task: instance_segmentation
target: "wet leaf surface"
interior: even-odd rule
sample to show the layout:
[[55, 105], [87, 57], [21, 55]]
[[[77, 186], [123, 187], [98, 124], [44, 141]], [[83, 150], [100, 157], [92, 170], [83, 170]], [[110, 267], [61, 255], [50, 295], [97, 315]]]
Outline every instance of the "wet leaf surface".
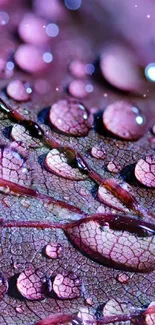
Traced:
[[[57, 122], [49, 123], [49, 109], [57, 102], [64, 100], [68, 103], [71, 99], [66, 91], [73, 78], [67, 66], [75, 59], [88, 64], [94, 63], [100, 53], [104, 35], [95, 31], [101, 11], [96, 8], [96, 1], [88, 8], [87, 3], [83, 4], [83, 11], [73, 19], [74, 13], [63, 7], [60, 1], [52, 1], [53, 11], [58, 18], [58, 24], [61, 32], [46, 49], [36, 50], [33, 45], [27, 45], [23, 56], [23, 45], [16, 51], [15, 58], [22, 70], [17, 69], [16, 64], [13, 72], [15, 80], [26, 80], [37, 90], [39, 85], [46, 85], [46, 91], [40, 86], [38, 91], [33, 91], [28, 102], [18, 102], [9, 98], [4, 90], [11, 79], [1, 79], [0, 84], [1, 91], [0, 114], [0, 209], [0, 321], [0, 325], [68, 325], [125, 324], [150, 325], [155, 311], [147, 307], [154, 301], [155, 289], [154, 225], [155, 203], [155, 190], [150, 185], [143, 182], [145, 170], [141, 171], [141, 164], [137, 174], [135, 174], [135, 165], [142, 160], [146, 164], [145, 157], [154, 155], [149, 139], [150, 135], [154, 138], [149, 128], [144, 136], [135, 141], [127, 141], [118, 139], [103, 126], [102, 117], [105, 107], [121, 100], [134, 102], [144, 115], [150, 128], [155, 124], [154, 100], [151, 92], [152, 84], [146, 97], [135, 97], [115, 91], [103, 81], [101, 84], [94, 74], [87, 78], [94, 87], [87, 97], [82, 99], [82, 104], [88, 117], [95, 106], [94, 123], [86, 119], [71, 108], [68, 115], [61, 110], [54, 113]], [[55, 161], [49, 169], [45, 165], [46, 158], [53, 149], [56, 154], [61, 152], [60, 167], [63, 159], [65, 159], [61, 174]], [[53, 60], [50, 65], [42, 60], [42, 50], [46, 52], [52, 50]], [[7, 62], [6, 53], [10, 52], [8, 36], [3, 43], [0, 39], [1, 48]], [[44, 12], [45, 18], [51, 14], [41, 1], [35, 10]], [[57, 257], [57, 246], [47, 247], [53, 243], [59, 244], [63, 253]], [[113, 169], [107, 168], [108, 162], [114, 162], [114, 166], [120, 166], [113, 174]], [[66, 160], [65, 154], [70, 151], [75, 161]], [[146, 179], [154, 182], [152, 169]], [[63, 117], [63, 123], [58, 127], [58, 117]], [[91, 11], [92, 15], [85, 24], [85, 17]], [[15, 26], [24, 18], [20, 13]], [[75, 128], [74, 111], [79, 119]], [[11, 49], [15, 50], [18, 44], [15, 40]], [[10, 43], [14, 35], [9, 31]], [[44, 74], [36, 74], [46, 67]], [[24, 70], [34, 72], [34, 74], [25, 74]], [[108, 22], [105, 18], [105, 29]], [[96, 216], [88, 220], [90, 215]], [[30, 47], [32, 52], [26, 52]], [[33, 55], [33, 60], [29, 61]]]

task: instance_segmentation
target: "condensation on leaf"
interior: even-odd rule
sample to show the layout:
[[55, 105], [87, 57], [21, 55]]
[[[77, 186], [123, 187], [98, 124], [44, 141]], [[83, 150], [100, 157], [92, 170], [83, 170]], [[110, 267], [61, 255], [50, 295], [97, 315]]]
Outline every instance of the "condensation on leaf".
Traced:
[[79, 136], [86, 136], [91, 128], [92, 128], [93, 121], [93, 117], [92, 115], [88, 113], [87, 109], [80, 103], [77, 100], [73, 99], [68, 99], [70, 100], [63, 99], [65, 100], [60, 100], [54, 104], [52, 106], [50, 110], [49, 117], [50, 122], [59, 130], [63, 132], [68, 135]]

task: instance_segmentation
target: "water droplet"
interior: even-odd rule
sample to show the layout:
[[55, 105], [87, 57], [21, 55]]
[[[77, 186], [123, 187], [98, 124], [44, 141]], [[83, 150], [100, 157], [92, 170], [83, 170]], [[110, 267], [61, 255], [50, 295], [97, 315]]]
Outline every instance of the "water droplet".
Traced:
[[21, 44], [17, 49], [17, 50], [14, 57], [16, 62], [20, 68], [30, 73], [37, 73], [42, 71], [45, 70], [47, 65], [46, 64], [43, 59], [43, 53], [41, 49], [30, 44]]
[[94, 304], [93, 298], [89, 297], [87, 298], [86, 299], [86, 304], [90, 305], [91, 306], [95, 305]]
[[100, 63], [101, 71], [103, 75], [103, 76], [109, 83], [118, 88], [125, 91], [138, 92], [142, 85], [142, 80], [141, 71], [133, 55], [128, 49], [121, 45], [120, 46], [116, 45], [108, 45], [104, 50], [103, 56], [101, 58]]
[[155, 125], [154, 126], [153, 124], [152, 131], [155, 136]]
[[35, 14], [31, 13], [26, 13], [21, 21], [19, 25], [18, 32], [22, 40], [26, 43], [28, 43], [36, 45], [41, 45], [47, 42], [48, 42], [48, 37], [45, 30], [46, 20], [42, 18], [36, 16]]
[[103, 149], [103, 144], [102, 146], [99, 144], [95, 145], [93, 148], [92, 146], [91, 153], [92, 157], [99, 159], [103, 159], [104, 160], [106, 156], [106, 152], [104, 148]]
[[10, 82], [7, 87], [7, 93], [9, 96], [17, 101], [26, 101], [30, 99], [31, 98], [30, 95], [32, 91], [32, 90], [30, 91], [31, 88], [26, 86], [28, 85], [24, 82], [20, 80], [14, 80]]
[[97, 322], [95, 320], [95, 316], [91, 313], [87, 307], [82, 307], [84, 308], [80, 308], [80, 310], [77, 315], [82, 321], [82, 324], [85, 325], [89, 324], [93, 325], [97, 325]]
[[39, 270], [37, 270], [35, 271], [33, 267], [30, 267], [28, 268], [20, 274], [17, 280], [17, 288], [19, 292], [20, 292], [22, 296], [29, 300], [41, 300], [45, 298], [47, 291], [47, 283], [45, 280], [45, 276], [43, 272]]
[[50, 242], [47, 246], [46, 244], [45, 250], [45, 254], [50, 258], [56, 259], [61, 257], [62, 253], [62, 246], [58, 243], [51, 242], [51, 244]]
[[139, 182], [148, 187], [155, 187], [155, 155], [150, 155], [143, 158], [142, 158], [136, 163], [135, 170], [135, 175]]
[[123, 101], [119, 101], [107, 106], [103, 114], [103, 122], [106, 128], [111, 132], [117, 136], [128, 140], [134, 140], [139, 138], [145, 134], [147, 128], [146, 119], [145, 117], [138, 108], [127, 102]]
[[128, 282], [129, 278], [129, 276], [128, 275], [124, 273], [119, 273], [121, 274], [118, 274], [116, 278], [119, 282], [124, 284]]
[[146, 311], [147, 312], [149, 313], [145, 315], [145, 321], [146, 325], [154, 325], [155, 323], [155, 302], [153, 302], [155, 301], [151, 302]]
[[87, 110], [87, 109], [76, 100], [72, 99], [68, 100], [60, 100], [54, 104], [52, 106], [50, 110], [49, 117], [50, 122], [59, 130], [65, 133], [66, 134], [76, 136], [83, 136], [87, 135], [93, 124], [93, 117]]
[[112, 299], [108, 301], [103, 308], [103, 316], [114, 316], [118, 315], [129, 314], [132, 309], [134, 312], [133, 306], [129, 303], [123, 302], [118, 299], [116, 300], [117, 299]]
[[84, 80], [73, 80], [69, 85], [68, 89], [70, 94], [74, 97], [82, 99], [86, 97], [87, 97], [88, 93], [87, 89], [86, 91], [87, 82]]
[[72, 161], [76, 158], [71, 155], [71, 156], [67, 153], [66, 155], [65, 152], [61, 152], [56, 149], [52, 149], [47, 155], [45, 160], [45, 164], [48, 169], [57, 175], [58, 175], [65, 178], [73, 180], [81, 180], [85, 178], [85, 175], [82, 174], [77, 167], [72, 167]]
[[18, 305], [18, 307], [17, 305], [15, 309], [17, 313], [23, 313], [24, 311], [21, 305]]
[[115, 161], [111, 161], [106, 165], [108, 166], [106, 166], [108, 171], [113, 173], [117, 173], [121, 171], [122, 168], [121, 168], [120, 164]]
[[80, 297], [81, 293], [81, 282], [79, 278], [73, 273], [72, 272], [65, 275], [61, 274], [56, 275], [53, 282], [53, 289], [57, 296], [61, 299], [74, 299]]
[[70, 71], [73, 76], [77, 78], [84, 78], [86, 75], [85, 66], [84, 62], [81, 61], [77, 59], [75, 60], [74, 60], [70, 63], [69, 68]]

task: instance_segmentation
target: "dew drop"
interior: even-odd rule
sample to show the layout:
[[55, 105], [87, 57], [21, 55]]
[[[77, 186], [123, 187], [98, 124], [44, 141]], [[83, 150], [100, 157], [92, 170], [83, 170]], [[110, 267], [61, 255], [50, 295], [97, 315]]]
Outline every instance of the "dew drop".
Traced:
[[70, 63], [69, 68], [70, 71], [73, 76], [77, 78], [85, 78], [86, 74], [85, 66], [84, 62], [81, 61], [77, 59], [75, 60], [74, 60]]
[[45, 281], [45, 276], [43, 272], [38, 270], [35, 271], [33, 268], [34, 267], [30, 267], [28, 268], [20, 274], [17, 280], [17, 288], [19, 292], [20, 292], [22, 296], [29, 300], [41, 300], [45, 298], [47, 291], [47, 281]]
[[21, 314], [22, 312], [23, 314], [23, 309], [21, 305], [17, 305], [19, 306], [16, 306], [15, 311], [16, 309], [16, 312]]
[[154, 126], [153, 124], [152, 131], [155, 136], [155, 125]]
[[56, 295], [61, 299], [74, 299], [80, 297], [81, 293], [81, 281], [74, 273], [70, 272], [70, 273], [64, 275], [62, 274], [57, 274], [53, 282], [53, 289]]
[[108, 301], [103, 308], [103, 316], [114, 316], [118, 315], [129, 314], [131, 310], [134, 311], [133, 307], [130, 303], [122, 302], [121, 300], [117, 299], [118, 300], [114, 299], [112, 299]]
[[16, 53], [15, 54], [15, 60], [16, 62], [22, 70], [24, 70], [30, 73], [37, 73], [42, 71], [45, 70], [46, 66], [46, 64], [43, 60], [43, 57], [42, 59], [43, 54], [42, 50], [41, 50], [33, 45], [29, 44], [21, 44], [17, 49]]
[[48, 37], [44, 28], [44, 27], [46, 24], [46, 20], [42, 18], [38, 17], [32, 13], [26, 13], [23, 18], [19, 25], [18, 31], [19, 35], [24, 42], [36, 45], [41, 45], [47, 42], [48, 42]]
[[123, 138], [127, 140], [135, 140], [141, 137], [145, 134], [147, 127], [146, 123], [146, 119], [145, 117], [137, 107], [135, 107], [131, 104], [125, 101], [119, 101], [112, 104], [111, 104], [106, 108], [103, 114], [103, 122], [108, 131], [112, 132], [112, 133], [121, 138]]
[[49, 117], [50, 122], [59, 130], [66, 134], [76, 136], [86, 136], [91, 128], [92, 128], [93, 122], [93, 118], [92, 114], [89, 114], [89, 113], [85, 107], [76, 100], [72, 99], [68, 100], [60, 100], [54, 104], [52, 106], [50, 110]]
[[106, 167], [109, 172], [116, 173], [120, 172], [122, 168], [120, 167], [122, 166], [118, 165], [120, 164], [115, 161], [110, 161], [107, 165]]
[[87, 81], [83, 80], [73, 80], [69, 85], [68, 89], [70, 94], [74, 97], [81, 99], [85, 99], [83, 98], [87, 97], [88, 93], [86, 89], [86, 87], [88, 83]]
[[47, 155], [45, 159], [45, 165], [49, 171], [50, 171], [57, 175], [68, 179], [75, 180], [81, 180], [85, 178], [85, 174], [84, 176], [79, 170], [79, 166], [75, 167], [73, 166], [72, 168], [73, 162], [74, 159], [75, 161], [75, 157], [70, 156], [70, 154], [69, 153], [61, 152], [56, 149], [52, 149]]
[[128, 275], [124, 273], [119, 273], [121, 274], [118, 274], [116, 278], [118, 282], [125, 284], [128, 282], [129, 278], [129, 276]]
[[143, 158], [142, 158], [136, 163], [135, 170], [135, 175], [138, 181], [144, 185], [148, 187], [151, 187], [155, 188], [155, 155], [150, 155]]
[[149, 305], [147, 310], [148, 314], [146, 314], [145, 319], [146, 325], [154, 325], [155, 323], [155, 303], [154, 301], [149, 304], [151, 305]]
[[80, 319], [82, 320], [82, 324], [85, 325], [89, 324], [93, 325], [97, 325], [97, 322], [95, 320], [95, 316], [91, 313], [87, 307], [83, 307], [82, 309], [81, 307], [77, 315], [79, 318]]
[[8, 282], [4, 275], [1, 273], [0, 274], [0, 300], [2, 300], [5, 294], [8, 290]]
[[30, 93], [31, 95], [32, 89], [29, 87], [26, 86], [28, 85], [24, 82], [20, 80], [14, 80], [10, 82], [7, 87], [7, 94], [12, 98], [17, 101], [27, 101], [31, 98]]
[[106, 156], [106, 151], [103, 147], [103, 145], [98, 144], [96, 145], [93, 147], [92, 146], [91, 153], [92, 157], [96, 158], [97, 159], [102, 159], [104, 160]]
[[60, 258], [62, 255], [62, 246], [58, 243], [50, 242], [52, 243], [47, 244], [45, 248], [45, 253], [49, 258], [54, 259]]
[[101, 71], [103, 75], [103, 76], [109, 83], [118, 88], [125, 91], [138, 92], [142, 85], [142, 76], [141, 71], [131, 52], [126, 48], [122, 46], [118, 46], [112, 45], [114, 46], [109, 46], [104, 49], [103, 57], [102, 55], [100, 62]]

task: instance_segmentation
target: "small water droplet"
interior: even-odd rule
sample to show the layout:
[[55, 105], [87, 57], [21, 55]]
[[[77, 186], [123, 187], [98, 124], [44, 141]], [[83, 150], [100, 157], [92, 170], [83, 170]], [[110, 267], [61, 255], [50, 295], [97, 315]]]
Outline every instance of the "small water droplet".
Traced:
[[118, 274], [116, 278], [118, 281], [119, 282], [124, 284], [128, 282], [129, 280], [129, 276], [128, 275], [124, 273], [119, 273], [121, 274]]
[[19, 306], [15, 306], [17, 307], [15, 308], [17, 313], [23, 313], [23, 309], [21, 305], [17, 305]]
[[62, 255], [62, 246], [58, 243], [51, 242], [51, 244], [50, 242], [47, 246], [46, 244], [45, 250], [45, 254], [50, 258], [56, 259], [61, 257]]

